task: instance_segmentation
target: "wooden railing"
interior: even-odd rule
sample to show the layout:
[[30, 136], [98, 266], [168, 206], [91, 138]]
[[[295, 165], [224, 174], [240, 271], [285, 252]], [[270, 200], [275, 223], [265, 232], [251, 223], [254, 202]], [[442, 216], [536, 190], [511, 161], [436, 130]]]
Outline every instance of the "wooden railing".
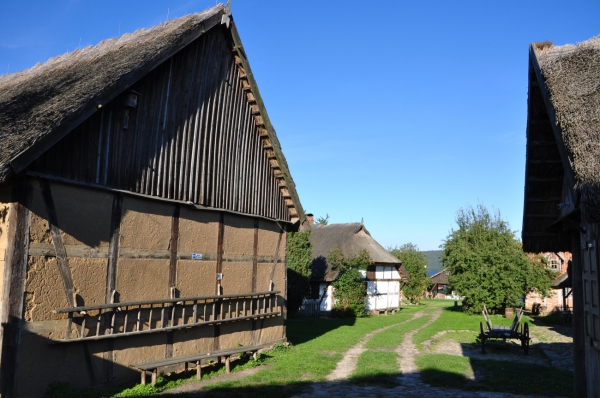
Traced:
[[270, 291], [253, 293], [230, 295], [222, 295], [119, 303], [56, 309], [53, 313], [67, 313], [68, 317], [64, 339], [52, 340], [50, 344], [55, 344], [105, 339], [169, 331], [205, 325], [211, 325], [237, 321], [248, 320], [277, 316], [281, 314], [281, 309], [277, 302], [277, 295], [281, 291]]

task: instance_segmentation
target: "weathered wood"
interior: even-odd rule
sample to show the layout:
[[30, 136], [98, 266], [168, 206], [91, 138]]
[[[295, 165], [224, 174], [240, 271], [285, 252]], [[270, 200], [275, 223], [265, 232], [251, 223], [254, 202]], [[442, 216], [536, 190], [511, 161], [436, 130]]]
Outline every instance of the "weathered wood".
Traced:
[[585, 316], [584, 311], [582, 273], [582, 264], [581, 239], [580, 232], [576, 230], [571, 232], [571, 245], [572, 259], [571, 263], [572, 271], [573, 311], [572, 321], [573, 343], [574, 397], [587, 397], [587, 383], [585, 362], [585, 355], [584, 318]]
[[171, 235], [169, 248], [170, 254], [169, 276], [168, 283], [168, 295], [176, 286], [178, 251], [179, 227], [180, 205], [174, 205], [171, 226]]
[[[223, 323], [228, 323], [255, 319], [260, 319], [262, 323], [264, 319], [282, 315], [278, 309], [274, 311], [268, 311], [258, 312], [252, 315], [234, 317], [225, 319], [221, 319], [221, 318], [208, 321], [203, 321], [192, 323], [181, 324], [170, 326], [166, 326], [162, 328], [146, 329], [139, 331], [132, 331], [124, 332], [114, 331], [114, 323], [112, 323], [113, 332], [98, 336], [91, 336], [72, 338], [68, 340], [52, 340], [47, 343], [52, 344], [61, 344], [85, 341], [112, 340], [111, 339], [157, 333], [161, 333], [201, 326], [212, 326], [216, 327]], [[113, 322], [114, 320], [114, 315], [118, 313], [113, 312]]]
[[75, 295], [75, 290], [66, 252], [62, 239], [50, 186], [49, 181], [40, 178], [39, 183], [47, 215], [47, 220], [51, 234], [56, 258], [56, 262], [58, 267], [68, 304], [73, 307], [77, 305]]
[[24, 294], [28, 253], [30, 216], [31, 188], [28, 179], [19, 179], [13, 184], [12, 199], [9, 214], [8, 239], [7, 251], [5, 255], [4, 282], [2, 301], [2, 329], [2, 337], [0, 377], [0, 394], [3, 398], [12, 396], [16, 389], [17, 375], [17, 366], [24, 305]]
[[280, 248], [281, 243], [284, 232], [284, 229], [280, 229], [280, 232], [279, 232], [277, 245], [274, 257], [274, 262], [273, 262], [269, 280], [269, 290], [273, 290], [274, 288], [274, 282], [273, 282], [276, 265], [277, 265]]
[[[171, 259], [171, 250], [119, 248], [119, 258], [132, 259]], [[92, 258], [109, 258], [110, 248], [98, 248], [82, 245], [64, 245], [69, 258], [79, 257]], [[31, 243], [29, 253], [32, 256], [55, 257], [55, 250], [52, 244], [46, 243]], [[217, 253], [202, 253], [202, 259], [193, 259], [194, 252], [178, 251], [177, 256], [177, 260], [183, 260], [208, 261], [212, 262], [217, 261], [218, 256]], [[253, 256], [249, 255], [244, 255], [224, 254], [222, 257], [222, 262], [253, 262]], [[266, 255], [260, 255], [257, 262], [270, 262], [274, 261], [274, 256]], [[278, 262], [283, 262], [283, 259], [279, 259]]]
[[[108, 256], [106, 277], [105, 304], [114, 304], [119, 253], [119, 247], [120, 227], [122, 215], [123, 194], [118, 193], [113, 196], [113, 203], [111, 215], [110, 238], [107, 254]], [[113, 341], [106, 341], [103, 346], [103, 353], [102, 382], [105, 383], [112, 381], [114, 373], [114, 366]], [[114, 313], [107, 312], [104, 317], [104, 329], [113, 332], [114, 322]]]

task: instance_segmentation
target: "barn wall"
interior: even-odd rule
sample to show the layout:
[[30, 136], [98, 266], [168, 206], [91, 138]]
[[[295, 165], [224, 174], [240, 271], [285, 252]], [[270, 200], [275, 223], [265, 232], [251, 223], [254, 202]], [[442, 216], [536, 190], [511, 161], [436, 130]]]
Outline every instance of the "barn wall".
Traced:
[[[277, 302], [284, 307], [286, 237], [276, 222], [215, 211], [197, 210], [186, 206], [174, 211], [179, 204], [124, 195], [122, 202], [118, 242], [120, 255], [116, 267], [116, 302], [167, 299], [170, 294], [170, 272], [174, 217], [178, 218], [177, 253], [174, 283], [176, 297], [213, 296], [217, 290], [216, 272], [222, 273], [221, 294], [239, 294], [268, 290], [270, 277], [273, 272], [274, 289], [283, 291]], [[41, 396], [50, 382], [65, 381], [78, 389], [92, 384], [119, 383], [138, 379], [139, 373], [128, 368], [130, 364], [244, 345], [265, 343], [285, 338], [282, 315], [265, 320], [225, 323], [217, 328], [212, 326], [198, 327], [173, 332], [170, 338], [164, 332], [141, 336], [116, 338], [109, 343], [105, 341], [56, 345], [48, 344], [51, 340], [64, 339], [67, 320], [65, 314], [54, 314], [53, 310], [69, 306], [53, 247], [55, 243], [49, 230], [47, 204], [42, 193], [40, 179], [33, 178], [31, 185], [32, 192], [29, 257], [25, 285], [25, 324], [21, 339], [17, 376], [17, 396]], [[58, 222], [59, 234], [68, 254], [68, 264], [79, 305], [104, 304], [106, 300], [112, 211], [116, 193], [50, 181], [49, 186]], [[190, 253], [201, 253], [213, 259], [217, 257], [220, 230], [222, 234], [222, 262], [211, 260], [192, 260]], [[278, 262], [259, 262], [265, 259], [273, 259], [278, 246]]]
[[[131, 86], [132, 91], [124, 92], [108, 103], [38, 159], [32, 167], [34, 171], [76, 181], [81, 181], [148, 195], [289, 221], [290, 215], [287, 206], [291, 204], [287, 190], [280, 189], [272, 163], [276, 163], [273, 149], [264, 129], [257, 121], [259, 111], [243, 71], [238, 70], [229, 32], [223, 26], [211, 30]], [[130, 101], [132, 93], [137, 99], [134, 107]]]

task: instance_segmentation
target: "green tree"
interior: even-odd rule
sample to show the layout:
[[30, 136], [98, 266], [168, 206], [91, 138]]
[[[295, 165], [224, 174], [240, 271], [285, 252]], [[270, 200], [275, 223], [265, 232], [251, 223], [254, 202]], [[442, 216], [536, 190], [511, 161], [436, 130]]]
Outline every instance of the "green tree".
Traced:
[[428, 286], [428, 279], [426, 273], [427, 258], [426, 254], [418, 250], [418, 246], [411, 243], [407, 243], [399, 247], [389, 248], [390, 253], [401, 261], [409, 276], [409, 280], [403, 285], [402, 290], [403, 294], [408, 298], [411, 303], [418, 304], [423, 296]]
[[316, 225], [328, 225], [328, 222], [330, 217], [328, 213], [327, 212], [325, 217], [318, 217], [316, 221]]
[[289, 314], [293, 316], [297, 312], [301, 305], [304, 298], [310, 294], [310, 282], [312, 259], [312, 244], [309, 239], [310, 237], [310, 230], [306, 232], [292, 232], [288, 234], [287, 253], [287, 275], [288, 293], [287, 306]]
[[501, 218], [500, 212], [490, 213], [486, 207], [480, 204], [475, 208], [468, 206], [457, 211], [456, 221], [458, 228], [452, 230], [442, 245], [443, 250], [442, 259], [444, 264], [450, 271], [449, 283], [452, 290], [465, 297], [462, 304], [466, 310], [472, 313], [480, 312], [484, 303], [489, 309], [520, 305], [520, 300], [532, 288], [536, 287], [543, 292], [549, 284], [538, 266], [534, 270], [531, 259], [523, 252], [521, 243], [510, 229], [508, 223]]
[[368, 253], [366, 250], [361, 250], [358, 255], [346, 259], [340, 249], [333, 249], [327, 257], [327, 261], [334, 269], [338, 269], [339, 273], [336, 279], [332, 284], [335, 289], [334, 293], [336, 301], [334, 306], [334, 310], [339, 313], [350, 316], [362, 317], [367, 315], [365, 305], [366, 289], [365, 284], [359, 271], [367, 268], [372, 262]]

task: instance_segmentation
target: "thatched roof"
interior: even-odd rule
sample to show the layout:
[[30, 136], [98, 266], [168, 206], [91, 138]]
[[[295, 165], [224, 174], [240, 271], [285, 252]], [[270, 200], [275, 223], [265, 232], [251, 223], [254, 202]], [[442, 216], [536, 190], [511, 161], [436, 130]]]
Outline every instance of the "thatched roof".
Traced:
[[[212, 27], [220, 23], [224, 8], [221, 4], [200, 13], [192, 14], [160, 24], [150, 29], [143, 29], [78, 50], [55, 57], [44, 63], [14, 74], [0, 76], [0, 139], [3, 144], [0, 150], [0, 183], [5, 182], [13, 173], [14, 162], [27, 151], [36, 152], [36, 148], [45, 149], [44, 141], [54, 141], [55, 136], [63, 136], [101, 106], [133, 84], [141, 77]], [[17, 167], [17, 173], [22, 167]]]
[[104, 105], [126, 90], [147, 74], [205, 33], [225, 23], [231, 35], [232, 45], [239, 53], [244, 70], [259, 109], [258, 117], [263, 120], [267, 135], [275, 156], [271, 163], [280, 169], [285, 184], [280, 184], [281, 189], [285, 188], [293, 203], [290, 213], [294, 210], [301, 224], [306, 220], [287, 164], [274, 129], [270, 122], [240, 39], [228, 7], [219, 4], [207, 10], [168, 21], [149, 29], [143, 29], [50, 59], [27, 70], [0, 77], [0, 173], [0, 184], [7, 182], [11, 176], [24, 170], [38, 157]]
[[313, 246], [313, 267], [312, 280], [319, 280], [334, 281], [339, 272], [331, 267], [326, 261], [327, 257], [332, 250], [338, 248], [342, 251], [345, 257], [352, 257], [358, 255], [361, 250], [366, 250], [370, 256], [375, 265], [384, 265], [395, 266], [403, 270], [405, 276], [406, 273], [402, 265], [401, 261], [392, 255], [376, 241], [372, 237], [362, 223], [347, 223], [345, 224], [317, 225], [313, 225], [310, 237], [310, 240]]
[[600, 36], [575, 45], [554, 46], [550, 43], [533, 43], [530, 50], [529, 94], [527, 134], [527, 155], [523, 239], [525, 251], [533, 252], [569, 250], [570, 238], [551, 225], [560, 219], [578, 222], [580, 215], [584, 220], [595, 223], [600, 221]]

